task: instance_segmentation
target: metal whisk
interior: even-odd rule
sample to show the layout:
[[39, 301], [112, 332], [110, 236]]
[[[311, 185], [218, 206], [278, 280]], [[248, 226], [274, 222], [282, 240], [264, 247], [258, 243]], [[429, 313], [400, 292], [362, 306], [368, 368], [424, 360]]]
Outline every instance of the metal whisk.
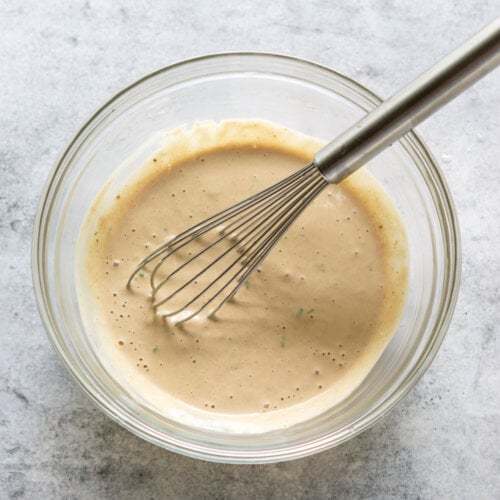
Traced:
[[130, 287], [136, 275], [144, 268], [151, 266], [150, 284], [152, 291], [153, 307], [164, 316], [171, 317], [176, 324], [182, 323], [207, 310], [211, 316], [233, 297], [302, 212], [328, 183], [338, 183], [457, 95], [496, 67], [500, 62], [500, 17], [359, 121], [344, 133], [317, 152], [312, 163], [275, 185], [196, 224], [161, 246], [139, 263], [126, 284]]

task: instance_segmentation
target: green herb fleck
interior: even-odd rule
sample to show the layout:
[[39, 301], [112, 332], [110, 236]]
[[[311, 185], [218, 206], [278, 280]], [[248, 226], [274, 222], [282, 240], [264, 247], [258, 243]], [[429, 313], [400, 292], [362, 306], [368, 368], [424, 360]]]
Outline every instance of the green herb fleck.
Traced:
[[146, 273], [144, 272], [146, 271], [143, 270], [139, 271], [139, 276], [143, 278], [144, 278]]
[[280, 344], [281, 348], [285, 348], [286, 338], [287, 337], [283, 336], [281, 338]]
[[296, 315], [296, 317], [299, 318], [303, 315], [304, 311], [305, 310], [301, 307], [297, 310]]
[[168, 232], [168, 228], [166, 227], [164, 227], [163, 230], [164, 232]]
[[158, 346], [155, 345], [152, 350], [153, 352], [157, 352], [158, 350]]
[[250, 288], [250, 283], [247, 281], [245, 281], [244, 285], [247, 290]]
[[314, 308], [310, 308], [307, 312], [308, 313], [305, 313], [309, 315], [314, 313]]

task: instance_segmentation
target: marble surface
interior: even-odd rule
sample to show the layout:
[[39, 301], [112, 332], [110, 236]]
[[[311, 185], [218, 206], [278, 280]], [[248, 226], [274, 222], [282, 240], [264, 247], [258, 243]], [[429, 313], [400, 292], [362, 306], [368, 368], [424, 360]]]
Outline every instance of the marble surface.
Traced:
[[308, 58], [332, 67], [356, 79], [385, 97], [499, 14], [497, 0], [401, 2], [392, 0], [353, 2], [298, 1], [294, 0], [219, 2], [209, 0], [127, 1], [0, 1], [0, 260], [4, 279], [0, 291], [0, 498], [407, 498], [500, 498], [498, 362], [500, 248], [499, 159], [500, 71], [489, 76], [417, 129], [441, 163], [457, 206], [463, 239], [463, 276], [460, 296], [451, 328], [431, 368], [401, 404], [377, 425], [340, 447], [308, 458], [274, 465], [232, 466], [194, 460], [159, 449], [128, 433], [97, 410], [70, 379], [46, 337], [36, 309], [30, 274], [30, 239], [36, 204], [48, 172], [67, 142], [93, 110], [123, 86], [149, 72], [180, 59], [216, 51], [243, 50], [274, 51]]

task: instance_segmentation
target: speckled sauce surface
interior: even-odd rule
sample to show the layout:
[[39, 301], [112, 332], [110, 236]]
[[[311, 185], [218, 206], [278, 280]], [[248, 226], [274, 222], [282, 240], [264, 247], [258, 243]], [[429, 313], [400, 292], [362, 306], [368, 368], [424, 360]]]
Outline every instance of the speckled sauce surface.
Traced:
[[[399, 324], [408, 285], [408, 245], [403, 223], [390, 197], [367, 169], [361, 169], [339, 185], [327, 185], [293, 224], [237, 294], [211, 319], [204, 310], [185, 323], [176, 323], [183, 313], [166, 318], [162, 315], [184, 307], [187, 315], [193, 314], [225, 284], [228, 275], [242, 270], [239, 258], [259, 240], [261, 225], [247, 233], [241, 227], [241, 214], [179, 249], [174, 255], [162, 256], [146, 266], [126, 285], [138, 262], [154, 249], [197, 222], [280, 181], [309, 163], [322, 142], [266, 120], [226, 120], [200, 123], [165, 133], [165, 144], [114, 192], [109, 193], [109, 182], [95, 199], [79, 234], [80, 249], [75, 260], [81, 314], [98, 356], [112, 375], [129, 392], [162, 415], [195, 427], [232, 433], [258, 433], [289, 428], [335, 407], [361, 384], [380, 357]], [[261, 224], [281, 209], [274, 204], [271, 211], [254, 210], [252, 220]], [[169, 278], [155, 293], [156, 309], [151, 306], [151, 277], [155, 285]]]
[[120, 88], [147, 73], [179, 59], [217, 51], [256, 50], [280, 52], [311, 59], [341, 71], [386, 97], [499, 14], [497, 1], [450, 2], [366, 2], [361, 5], [318, 2], [245, 2], [219, 5], [198, 1], [100, 3], [95, 1], [0, 3], [0, 110], [0, 176], [0, 246], [4, 281], [0, 294], [2, 319], [0, 361], [0, 498], [321, 498], [497, 498], [500, 491], [498, 441], [499, 437], [498, 348], [500, 258], [498, 140], [500, 103], [498, 70], [417, 128], [442, 167], [455, 201], [462, 231], [463, 267], [461, 291], [451, 328], [432, 366], [406, 398], [390, 414], [367, 431], [338, 448], [304, 459], [275, 465], [247, 467], [205, 463], [161, 450], [128, 433], [97, 410], [70, 379], [45, 335], [34, 301], [30, 273], [30, 237], [35, 208], [45, 179], [64, 146], [94, 109]]

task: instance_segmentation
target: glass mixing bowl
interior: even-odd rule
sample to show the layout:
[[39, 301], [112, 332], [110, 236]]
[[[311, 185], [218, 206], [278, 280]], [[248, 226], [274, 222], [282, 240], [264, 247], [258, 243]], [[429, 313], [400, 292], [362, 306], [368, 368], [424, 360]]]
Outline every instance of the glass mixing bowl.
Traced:
[[457, 297], [460, 269], [459, 237], [455, 212], [443, 177], [434, 159], [417, 135], [412, 132], [368, 164], [369, 170], [377, 177], [398, 208], [407, 232], [410, 256], [409, 291], [400, 324], [384, 353], [361, 385], [343, 402], [318, 416], [287, 429], [259, 434], [230, 434], [199, 429], [164, 417], [130, 395], [102, 365], [82, 320], [77, 297], [75, 270], [75, 254], [79, 229], [93, 200], [118, 167], [121, 173], [111, 182], [119, 184], [159, 146], [155, 132], [206, 119], [213, 120], [252, 118], [265, 119], [325, 140], [333, 138], [382, 101], [356, 82], [327, 68], [298, 59], [270, 54], [234, 53], [207, 56], [182, 62], [157, 71], [123, 90], [96, 112], [72, 140], [50, 175], [38, 208], [33, 237], [33, 276], [37, 302], [48, 336], [70, 373], [94, 403], [119, 424], [152, 443], [183, 454], [207, 460], [235, 463], [261, 463], [292, 459], [318, 452], [339, 444], [359, 433], [383, 416], [406, 394], [422, 375], [436, 354], [448, 327]]

